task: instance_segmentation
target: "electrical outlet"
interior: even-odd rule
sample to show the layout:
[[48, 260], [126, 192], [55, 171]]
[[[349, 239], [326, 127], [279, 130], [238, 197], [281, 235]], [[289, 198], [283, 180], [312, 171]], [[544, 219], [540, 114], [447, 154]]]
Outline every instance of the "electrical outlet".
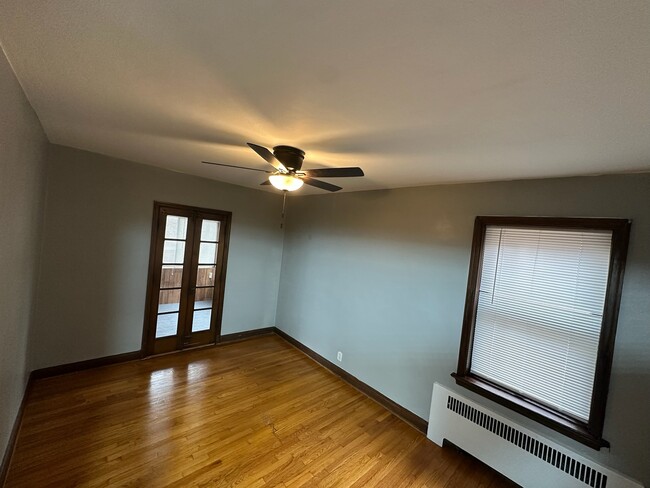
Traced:
[[342, 361], [343, 357], [343, 355], [341, 351], [338, 351], [337, 354], [337, 359], [340, 363]]

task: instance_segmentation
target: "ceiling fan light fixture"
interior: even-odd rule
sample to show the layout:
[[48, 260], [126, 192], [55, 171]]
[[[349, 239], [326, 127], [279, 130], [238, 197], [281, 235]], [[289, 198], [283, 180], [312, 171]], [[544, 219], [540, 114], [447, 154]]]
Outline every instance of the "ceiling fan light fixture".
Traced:
[[274, 174], [269, 176], [269, 180], [272, 185], [279, 190], [294, 191], [302, 187], [304, 183], [302, 179], [291, 175], [285, 174]]
[[246, 144], [274, 168], [274, 172], [257, 168], [246, 167], [208, 161], [201, 161], [205, 164], [235, 168], [261, 172], [269, 174], [268, 180], [262, 181], [261, 186], [270, 184], [277, 189], [284, 191], [296, 191], [305, 184], [331, 192], [342, 191], [342, 187], [317, 179], [317, 177], [336, 178], [360, 177], [365, 176], [363, 170], [357, 167], [318, 168], [301, 172], [305, 152], [295, 147], [282, 145], [273, 147], [273, 153], [265, 147], [250, 143]]

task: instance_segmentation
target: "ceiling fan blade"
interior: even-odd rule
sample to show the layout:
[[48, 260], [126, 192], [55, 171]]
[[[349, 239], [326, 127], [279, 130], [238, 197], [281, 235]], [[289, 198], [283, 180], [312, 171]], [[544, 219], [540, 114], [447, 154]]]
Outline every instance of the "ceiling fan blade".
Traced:
[[267, 185], [271, 185], [271, 183], [268, 179], [264, 181], [260, 184], [262, 186]]
[[323, 189], [331, 192], [335, 192], [341, 190], [342, 188], [338, 186], [319, 180], [308, 177], [302, 177], [305, 184]]
[[249, 147], [255, 151], [259, 155], [270, 164], [277, 170], [285, 173], [289, 171], [287, 169], [273, 154], [273, 153], [266, 148], [252, 143], [247, 143]]
[[304, 171], [307, 176], [314, 177], [326, 177], [330, 178], [335, 177], [360, 177], [365, 175], [362, 169], [358, 167], [342, 167], [340, 168], [327, 168], [313, 169]]
[[269, 173], [273, 173], [270, 171], [264, 170], [256, 168], [245, 167], [226, 164], [207, 161], [202, 161], [202, 163], [207, 164], [221, 166], [239, 169]]

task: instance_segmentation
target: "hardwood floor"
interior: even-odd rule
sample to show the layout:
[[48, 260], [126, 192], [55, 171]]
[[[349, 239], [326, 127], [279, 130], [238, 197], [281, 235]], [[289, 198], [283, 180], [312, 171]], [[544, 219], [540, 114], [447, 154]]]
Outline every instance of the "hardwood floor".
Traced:
[[228, 345], [95, 369], [36, 381], [27, 402], [22, 426], [5, 487], [91, 487], [114, 486], [145, 487], [374, 487], [488, 487], [515, 486], [490, 469], [462, 453], [437, 447], [420, 433], [276, 336], [266, 336]]

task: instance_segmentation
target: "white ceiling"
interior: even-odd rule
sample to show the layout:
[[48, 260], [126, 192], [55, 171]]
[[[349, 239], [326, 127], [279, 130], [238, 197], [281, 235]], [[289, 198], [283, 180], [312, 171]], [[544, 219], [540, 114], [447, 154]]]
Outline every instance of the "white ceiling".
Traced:
[[271, 167], [244, 145], [248, 141], [264, 145], [291, 144], [308, 152], [304, 168], [349, 165], [363, 166], [367, 178], [329, 180], [351, 191], [450, 182], [494, 180], [650, 170], [650, 0], [493, 0], [489, 1], [373, 0], [173, 0], [0, 0], [0, 41], [51, 142], [257, 188], [264, 174], [199, 164], [202, 159], [266, 169]]

